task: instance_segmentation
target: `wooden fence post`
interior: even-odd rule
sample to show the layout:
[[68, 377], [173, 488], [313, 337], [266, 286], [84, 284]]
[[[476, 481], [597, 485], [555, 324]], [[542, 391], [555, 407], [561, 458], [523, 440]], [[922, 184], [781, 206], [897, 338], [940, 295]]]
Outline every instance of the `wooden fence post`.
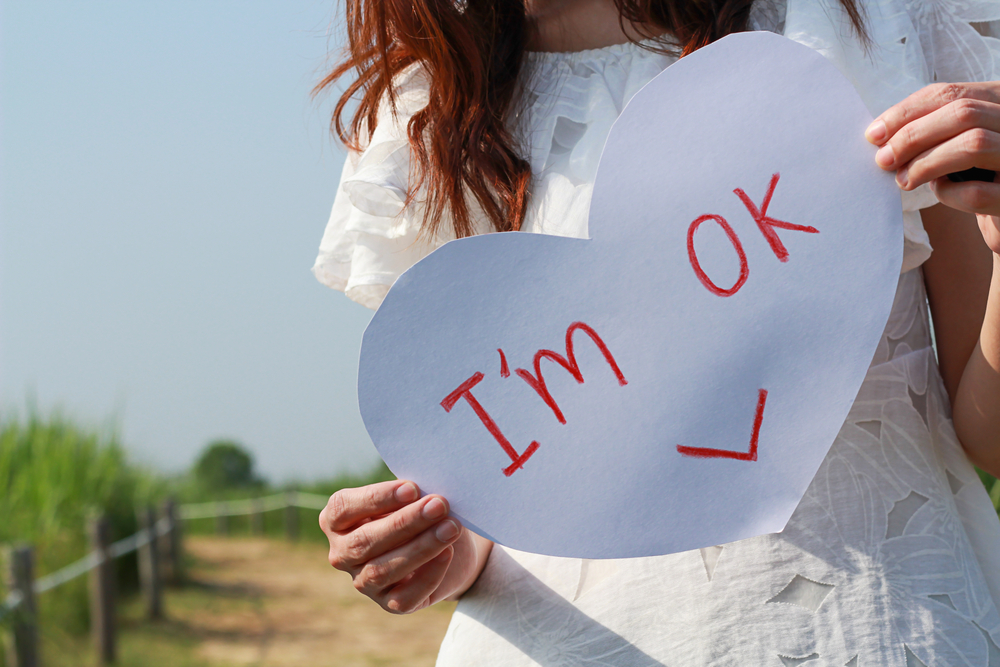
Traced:
[[7, 663], [9, 667], [39, 667], [39, 658], [37, 617], [37, 610], [33, 588], [33, 549], [24, 545], [8, 549], [7, 558], [9, 573], [8, 588], [13, 593], [19, 592], [21, 596], [20, 605], [14, 610], [7, 642]]
[[162, 602], [162, 585], [159, 558], [158, 539], [156, 533], [156, 525], [155, 512], [151, 506], [147, 506], [144, 510], [140, 510], [139, 523], [141, 528], [148, 530], [149, 542], [139, 548], [139, 572], [142, 591], [145, 599], [146, 612], [148, 619], [159, 619], [163, 617]]
[[298, 518], [297, 495], [295, 491], [286, 492], [285, 523], [286, 536], [289, 541], [295, 541], [298, 536]]
[[163, 503], [163, 515], [169, 524], [169, 530], [164, 537], [162, 547], [162, 553], [164, 557], [167, 579], [171, 585], [179, 586], [183, 580], [182, 563], [182, 541], [181, 525], [177, 515], [177, 506], [174, 499], [170, 498]]
[[254, 535], [261, 536], [264, 534], [264, 520], [263, 503], [260, 498], [256, 498], [251, 501], [252, 505], [251, 522], [251, 530]]
[[115, 568], [113, 559], [108, 556], [107, 549], [111, 542], [109, 521], [105, 516], [101, 516], [90, 521], [89, 532], [91, 547], [102, 561], [89, 572], [91, 630], [93, 643], [97, 653], [98, 664], [109, 665], [115, 662], [116, 647]]
[[228, 504], [221, 502], [216, 504], [216, 509], [219, 512], [215, 518], [215, 523], [216, 533], [222, 535], [227, 535], [229, 532], [229, 527]]

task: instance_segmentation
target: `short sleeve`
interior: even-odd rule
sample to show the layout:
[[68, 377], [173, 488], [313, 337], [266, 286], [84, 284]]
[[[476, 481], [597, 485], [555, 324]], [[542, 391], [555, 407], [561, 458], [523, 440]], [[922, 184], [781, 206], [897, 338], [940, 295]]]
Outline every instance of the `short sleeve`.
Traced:
[[[822, 53], [852, 82], [874, 117], [923, 87], [934, 82], [995, 80], [999, 78], [996, 63], [1000, 63], [1000, 40], [988, 36], [992, 27], [989, 22], [1000, 20], [1000, 3], [995, 0], [864, 0], [860, 2], [872, 42], [867, 51], [854, 34], [850, 21], [839, 0], [788, 0], [785, 17], [784, 35]], [[904, 272], [919, 266], [930, 256], [932, 250], [918, 211], [938, 203], [927, 184], [911, 192], [902, 192], [904, 219]]]
[[419, 70], [411, 67], [397, 82], [397, 106], [395, 114], [388, 108], [381, 109], [377, 128], [363, 151], [348, 153], [331, 213], [312, 272], [322, 284], [344, 292], [351, 299], [369, 308], [376, 309], [395, 280], [407, 269], [432, 251], [443, 240], [427, 238], [419, 233], [424, 211], [419, 200], [406, 204], [410, 167], [410, 150], [406, 132], [407, 120], [427, 103], [425, 82]]

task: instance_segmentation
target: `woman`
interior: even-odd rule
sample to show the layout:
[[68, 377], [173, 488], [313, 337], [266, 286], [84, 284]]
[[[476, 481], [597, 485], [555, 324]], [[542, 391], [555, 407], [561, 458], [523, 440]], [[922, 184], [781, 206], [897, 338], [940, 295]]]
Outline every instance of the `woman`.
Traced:
[[[352, 575], [357, 589], [393, 613], [411, 612], [447, 598], [462, 597], [439, 656], [438, 665], [669, 664], [1000, 665], [1000, 526], [968, 459], [996, 473], [1000, 464], [1000, 183], [952, 183], [945, 175], [972, 167], [1000, 169], [1000, 85], [918, 88], [934, 80], [994, 80], [993, 43], [976, 33], [967, 21], [1000, 20], [997, 3], [813, 1], [758, 3], [730, 0], [550, 0], [453, 3], [449, 0], [370, 3], [347, 3], [352, 55], [323, 85], [356, 68], [361, 76], [337, 106], [337, 129], [352, 147], [315, 270], [321, 281], [374, 308], [398, 274], [446, 239], [494, 229], [585, 236], [587, 208], [601, 146], [614, 119], [630, 96], [677, 57], [731, 32], [749, 28], [781, 32], [824, 53], [852, 80], [878, 119], [868, 130], [882, 168], [896, 170], [904, 199], [906, 247], [893, 313], [851, 413], [785, 532], [659, 558], [601, 561], [551, 558], [504, 549], [460, 527], [439, 495], [422, 497], [412, 481], [391, 482], [335, 493], [319, 521], [330, 540], [330, 563]], [[363, 99], [349, 131], [339, 120], [352, 94]], [[937, 362], [931, 344], [927, 299], [933, 315]]]

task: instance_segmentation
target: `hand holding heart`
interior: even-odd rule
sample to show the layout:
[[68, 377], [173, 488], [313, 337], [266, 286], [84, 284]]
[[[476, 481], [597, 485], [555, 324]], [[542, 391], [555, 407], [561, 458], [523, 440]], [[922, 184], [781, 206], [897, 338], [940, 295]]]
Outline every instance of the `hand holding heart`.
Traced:
[[479, 572], [490, 545], [463, 528], [455, 519], [448, 518], [448, 502], [439, 496], [431, 495], [420, 497], [419, 489], [412, 482], [392, 481], [367, 486], [361, 489], [344, 489], [334, 494], [320, 515], [319, 522], [330, 543], [329, 559], [331, 566], [351, 574], [357, 590], [371, 598], [391, 613], [410, 613], [464, 591]]
[[862, 132], [871, 119], [850, 83], [817, 52], [773, 34], [747, 33], [728, 36], [669, 67], [632, 98], [610, 132], [594, 185], [587, 240], [517, 233], [483, 235], [447, 243], [399, 277], [365, 332], [359, 370], [359, 403], [369, 434], [394, 473], [450, 500], [453, 515], [469, 530], [514, 548], [552, 555], [597, 558], [647, 556], [719, 544], [782, 529], [829, 449], [858, 391], [889, 314], [902, 257], [901, 201], [890, 177], [878, 171]]
[[951, 208], [977, 214], [984, 239], [993, 252], [1000, 254], [1000, 182], [965, 181], [952, 183], [947, 174], [974, 168], [1000, 171], [1000, 82], [978, 83], [936, 84], [922, 89], [880, 115], [869, 127], [866, 135], [871, 142], [881, 147], [876, 155], [876, 161], [882, 169], [895, 170], [897, 183], [903, 190], [912, 190], [928, 182], [940, 201]]

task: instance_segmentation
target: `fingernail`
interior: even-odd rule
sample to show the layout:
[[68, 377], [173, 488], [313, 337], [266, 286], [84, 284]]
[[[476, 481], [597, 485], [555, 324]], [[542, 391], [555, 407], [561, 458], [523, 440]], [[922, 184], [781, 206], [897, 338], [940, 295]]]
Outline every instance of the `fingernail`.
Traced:
[[895, 160], [894, 152], [890, 144], [886, 144], [877, 151], [875, 158], [878, 164], [883, 167], [891, 167]]
[[447, 509], [444, 503], [438, 498], [432, 498], [424, 507], [422, 511], [423, 518], [430, 520], [438, 519], [446, 514]]
[[438, 540], [442, 542], [449, 542], [455, 538], [459, 533], [459, 529], [455, 522], [449, 520], [445, 520], [435, 529], [435, 534]]
[[880, 144], [886, 137], [887, 132], [885, 123], [881, 120], [875, 120], [867, 129], [865, 133], [866, 138], [872, 143], [876, 144]]
[[419, 494], [417, 488], [412, 483], [405, 483], [398, 487], [395, 492], [395, 496], [398, 501], [404, 503], [410, 503], [416, 500]]
[[433, 559], [439, 562], [443, 562], [447, 560], [451, 557], [452, 551], [451, 549], [446, 549]]
[[903, 168], [898, 171], [896, 175], [896, 181], [899, 187], [903, 188], [907, 187], [908, 181], [908, 168]]

